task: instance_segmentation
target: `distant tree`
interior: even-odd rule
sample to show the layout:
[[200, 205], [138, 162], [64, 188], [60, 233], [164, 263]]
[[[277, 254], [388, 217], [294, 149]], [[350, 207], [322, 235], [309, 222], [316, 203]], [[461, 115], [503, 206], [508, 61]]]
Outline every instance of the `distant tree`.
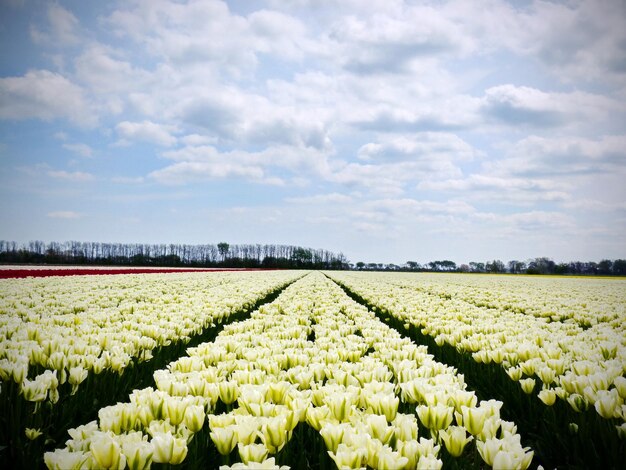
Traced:
[[355, 264], [357, 265], [355, 265], [358, 270], [362, 270], [365, 266], [365, 263], [361, 261], [360, 261]]
[[438, 260], [436, 261], [432, 261], [428, 263], [428, 265], [432, 271], [456, 271], [457, 267], [455, 262], [448, 260]]
[[494, 260], [491, 262], [487, 262], [485, 266], [485, 268], [487, 272], [496, 273], [503, 273], [506, 271], [505, 266], [503, 262], [499, 260]]
[[554, 269], [554, 273], [560, 275], [564, 275], [569, 273], [569, 264], [567, 263], [560, 263], [556, 265]]
[[508, 262], [508, 268], [509, 272], [515, 274], [519, 274], [525, 271], [527, 267], [525, 263], [523, 261], [513, 260]]
[[464, 273], [470, 272], [470, 266], [466, 264], [461, 264], [458, 268], [459, 272], [463, 272]]
[[313, 255], [311, 250], [300, 247], [296, 247], [293, 251], [292, 256], [291, 254], [291, 259], [295, 262], [296, 266], [301, 266], [312, 263]]
[[440, 262], [441, 268], [442, 270], [447, 271], [455, 271], [457, 268], [456, 263], [452, 261], [448, 260], [444, 260]]
[[556, 266], [555, 262], [548, 258], [544, 257], [540, 257], [530, 261], [528, 264], [526, 272], [529, 274], [553, 274]]
[[622, 259], [618, 259], [613, 261], [612, 272], [613, 274], [622, 276], [626, 275], [626, 260]]
[[603, 260], [601, 260], [598, 264], [598, 274], [604, 275], [608, 275], [612, 274], [613, 261], [606, 259]]
[[470, 262], [469, 265], [471, 269], [472, 272], [485, 272], [485, 264], [480, 262]]
[[230, 246], [228, 243], [224, 242], [220, 242], [217, 246], [218, 247], [218, 251], [222, 259], [222, 261], [224, 261], [229, 252]]
[[408, 261], [405, 263], [408, 269], [414, 271], [414, 270], [418, 270], [420, 267], [419, 263], [418, 263], [414, 261]]

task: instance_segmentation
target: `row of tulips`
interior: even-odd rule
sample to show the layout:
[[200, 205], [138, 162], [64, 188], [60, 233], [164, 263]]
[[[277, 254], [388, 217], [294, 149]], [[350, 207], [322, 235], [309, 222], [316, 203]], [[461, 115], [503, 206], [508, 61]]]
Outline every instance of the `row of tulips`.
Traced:
[[95, 416], [97, 408], [126, 398], [132, 389], [152, 384], [152, 373], [183, 354], [187, 346], [213, 339], [225, 323], [242, 318], [259, 304], [267, 300], [303, 273], [274, 271], [269, 273], [246, 272], [132, 275], [0, 280], [0, 454], [0, 462], [30, 467], [37, 449], [52, 446], [66, 435], [67, 429]]
[[[434, 295], [421, 286], [424, 275], [401, 275], [353, 273], [332, 273], [333, 277], [352, 293], [380, 314], [395, 322], [399, 331], [410, 333], [418, 340], [430, 345], [437, 357], [457, 366], [468, 377], [474, 377], [475, 383], [484, 382], [486, 377], [504, 377], [505, 383], [498, 385], [504, 392], [498, 398], [515, 403], [521, 414], [527, 402], [522, 394], [535, 395], [540, 408], [553, 407], [563, 423], [554, 423], [553, 428], [545, 428], [546, 432], [577, 433], [579, 423], [588, 428], [583, 430], [596, 441], [612, 442], [599, 454], [613, 453], [608, 461], [615, 462], [624, 457], [619, 455], [626, 447], [617, 440], [626, 438], [626, 353], [625, 316], [619, 326], [612, 320], [584, 328], [574, 322], [556, 322], [506, 309], [480, 307], [460, 299], [458, 295]], [[461, 282], [468, 276], [448, 275], [452, 279]], [[510, 277], [500, 276], [501, 283], [506, 285]], [[439, 276], [430, 274], [426, 279], [430, 280]], [[517, 390], [511, 390], [511, 384], [517, 384]], [[588, 458], [581, 452], [581, 459]], [[569, 280], [575, 283], [585, 280]]]
[[90, 372], [98, 374], [107, 368], [121, 374], [136, 358], [141, 362], [151, 358], [155, 349], [167, 346], [174, 342], [185, 342], [208, 327], [221, 322], [232, 313], [244, 309], [282, 284], [296, 277], [293, 272], [276, 271], [271, 273], [243, 272], [238, 273], [129, 275], [76, 277], [71, 280], [59, 277], [39, 279], [1, 280], [0, 286], [0, 381], [13, 381], [21, 386], [21, 393], [27, 401], [39, 402], [47, 399], [54, 403], [58, 400], [58, 385], [70, 381], [72, 395]]
[[193, 468], [201, 462], [204, 467], [237, 468], [279, 468], [309, 466], [321, 468], [362, 468], [401, 469], [482, 466], [486, 464], [495, 468], [528, 468], [534, 453], [523, 446], [515, 425], [500, 418], [501, 403], [494, 400], [479, 401], [454, 369], [434, 360], [425, 347], [413, 343], [376, 318], [371, 311], [349, 298], [335, 283], [319, 273], [311, 273], [285, 289], [276, 300], [257, 309], [248, 320], [227, 325], [214, 341], [189, 349], [187, 356], [154, 373], [156, 387], [133, 391], [128, 402], [101, 409], [98, 420], [72, 430], [65, 448], [44, 455], [48, 468], [148, 468], [153, 462]]
[[397, 273], [393, 275], [393, 284], [408, 289], [415, 289], [447, 299], [453, 298], [468, 302], [479, 307], [523, 313], [553, 321], [574, 322], [585, 328], [601, 323], [612, 323], [618, 327], [622, 324], [626, 310], [626, 283], [621, 279], [591, 278], [512, 276], [491, 275], [427, 274], [405, 274]]

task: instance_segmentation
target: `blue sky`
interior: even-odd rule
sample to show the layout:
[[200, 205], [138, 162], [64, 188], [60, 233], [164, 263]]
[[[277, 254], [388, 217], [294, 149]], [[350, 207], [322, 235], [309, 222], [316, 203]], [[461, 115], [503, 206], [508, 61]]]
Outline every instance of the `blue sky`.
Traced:
[[455, 0], [450, 1], [342, 0], [193, 1], [143, 0], [112, 2], [2, 0], [0, 10], [0, 240], [63, 240], [163, 243], [271, 243], [300, 245], [342, 252], [353, 262], [424, 262], [443, 258], [463, 262], [548, 256], [558, 261], [626, 258], [626, 3], [622, 0], [557, 1]]

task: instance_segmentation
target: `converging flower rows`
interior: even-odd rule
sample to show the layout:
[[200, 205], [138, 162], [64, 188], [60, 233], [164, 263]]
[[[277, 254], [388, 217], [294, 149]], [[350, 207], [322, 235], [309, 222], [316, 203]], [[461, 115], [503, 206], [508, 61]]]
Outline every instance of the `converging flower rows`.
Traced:
[[[227, 325], [214, 341], [187, 350], [188, 354], [153, 375], [157, 386], [133, 391], [128, 402], [100, 409], [98, 420], [71, 430], [65, 447], [44, 455], [47, 468], [148, 468], [151, 463], [178, 464], [203, 457], [198, 452], [211, 452], [215, 459], [208, 465], [224, 468], [285, 468], [322, 438], [323, 452], [317, 457], [319, 466], [329, 456], [338, 468], [375, 468], [388, 469], [439, 468], [457, 458], [461, 465], [488, 465], [497, 468], [528, 468], [534, 453], [523, 446], [515, 424], [500, 417], [501, 402], [493, 400], [479, 401], [455, 369], [435, 361], [424, 346], [418, 346], [376, 318], [371, 311], [349, 298], [341, 288], [320, 273], [311, 273], [285, 289], [277, 299], [253, 312], [250, 319]], [[293, 449], [290, 440], [297, 440], [298, 449]]]
[[275, 271], [268, 273], [247, 272], [210, 274], [164, 274], [74, 277], [70, 280], [59, 277], [0, 281], [0, 380], [16, 382], [24, 399], [31, 402], [57, 402], [59, 398], [59, 385], [69, 381], [72, 395], [91, 372], [97, 374], [108, 369], [122, 374], [135, 358], [139, 362], [151, 359], [155, 349], [180, 341], [186, 342], [206, 328], [221, 322], [232, 313], [253, 305], [256, 300], [302, 274]]
[[214, 338], [224, 324], [243, 318], [249, 312], [305, 273], [290, 271], [266, 272], [248, 272], [126, 275], [0, 280], [0, 466], [10, 465], [17, 468], [33, 468], [41, 465], [43, 451], [66, 439], [66, 430], [95, 417], [98, 408], [125, 399], [130, 391], [152, 383], [152, 372], [184, 354], [185, 348]]
[[615, 426], [620, 437], [626, 438], [626, 282], [610, 279], [599, 294], [597, 281], [576, 279], [534, 280], [534, 284], [527, 278], [514, 278], [498, 284], [490, 277], [454, 275], [431, 276], [423, 279], [395, 274], [371, 274], [343, 272], [331, 274], [334, 278], [372, 304], [384, 310], [404, 324], [405, 328], [418, 327], [423, 334], [433, 337], [438, 345], [448, 344], [459, 352], [471, 354], [477, 363], [498, 363], [513, 381], [517, 381], [525, 393], [532, 394], [538, 389], [537, 396], [546, 406], [552, 406], [557, 399], [565, 400], [577, 413], [592, 407], [604, 419], [619, 423]]

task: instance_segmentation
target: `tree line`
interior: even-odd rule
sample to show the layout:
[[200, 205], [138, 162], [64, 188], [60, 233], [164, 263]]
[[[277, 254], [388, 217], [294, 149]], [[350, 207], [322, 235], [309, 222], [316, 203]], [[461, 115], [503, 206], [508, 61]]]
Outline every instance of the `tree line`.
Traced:
[[231, 244], [224, 242], [213, 244], [154, 244], [83, 242], [77, 241], [55, 242], [31, 241], [25, 244], [0, 240], [0, 263], [106, 265], [140, 266], [187, 267], [269, 268], [290, 269], [349, 269], [348, 261], [342, 253], [336, 254], [327, 250], [305, 248], [300, 246], [265, 244]]
[[422, 264], [414, 261], [408, 261], [402, 265], [364, 262], [350, 263], [342, 253], [336, 254], [328, 250], [307, 248], [290, 245], [260, 244], [231, 244], [224, 242], [213, 244], [155, 244], [84, 242], [77, 241], [55, 242], [32, 241], [22, 244], [12, 241], [0, 240], [0, 263], [39, 264], [113, 265], [128, 266], [197, 267], [308, 269], [349, 269], [379, 271], [503, 273], [522, 274], [603, 275], [613, 275], [626, 276], [626, 260], [622, 259], [583, 262], [579, 261], [557, 263], [545, 256], [524, 261], [512, 260], [505, 263], [500, 260], [459, 264], [449, 260], [437, 260]]
[[564, 263], [557, 263], [545, 256], [524, 261], [512, 260], [505, 264], [500, 260], [496, 260], [484, 262], [473, 262], [458, 265], [454, 262], [449, 260], [433, 261], [423, 264], [408, 260], [404, 265], [357, 262], [353, 267], [358, 270], [434, 272], [458, 272], [491, 273], [532, 274], [581, 275], [611, 275], [626, 276], [626, 259], [611, 260], [605, 259], [598, 262], [586, 262], [576, 261]]

